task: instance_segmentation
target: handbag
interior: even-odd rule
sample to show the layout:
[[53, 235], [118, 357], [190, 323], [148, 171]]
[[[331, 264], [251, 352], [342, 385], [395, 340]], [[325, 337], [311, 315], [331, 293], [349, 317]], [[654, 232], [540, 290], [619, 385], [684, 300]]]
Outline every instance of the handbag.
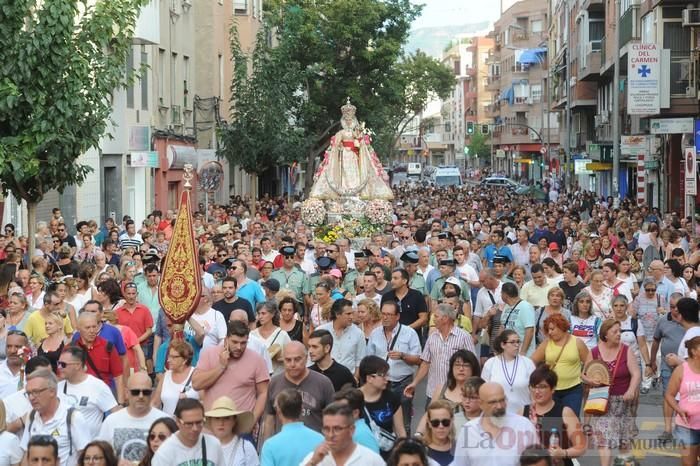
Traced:
[[[607, 413], [609, 406], [609, 398], [611, 385], [607, 385], [605, 386], [590, 388], [588, 396], [584, 406], [584, 413], [594, 415], [603, 415]], [[623, 345], [618, 352], [614, 370], [610, 379], [610, 384], [614, 383], [615, 376], [618, 368], [622, 352], [625, 348]]]
[[375, 422], [372, 418], [369, 412], [366, 407], [364, 409], [369, 427], [373, 434], [377, 442], [381, 452], [387, 452], [391, 451], [395, 443], [397, 438], [395, 434], [384, 429]]

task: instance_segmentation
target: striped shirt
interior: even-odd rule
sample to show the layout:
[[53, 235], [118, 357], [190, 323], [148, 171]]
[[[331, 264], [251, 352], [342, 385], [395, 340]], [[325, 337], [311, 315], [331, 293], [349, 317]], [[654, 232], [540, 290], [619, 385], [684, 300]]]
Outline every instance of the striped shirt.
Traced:
[[428, 373], [427, 392], [427, 396], [431, 397], [435, 390], [446, 383], [449, 366], [449, 361], [451, 357], [457, 350], [465, 349], [475, 354], [475, 350], [471, 335], [460, 328], [453, 326], [445, 340], [439, 330], [432, 333], [428, 338], [425, 347], [421, 356], [422, 360], [430, 364]]
[[119, 241], [119, 248], [123, 250], [130, 247], [138, 250], [138, 249], [143, 243], [143, 241], [140, 234], [137, 233], [132, 237], [125, 233], [120, 236]]

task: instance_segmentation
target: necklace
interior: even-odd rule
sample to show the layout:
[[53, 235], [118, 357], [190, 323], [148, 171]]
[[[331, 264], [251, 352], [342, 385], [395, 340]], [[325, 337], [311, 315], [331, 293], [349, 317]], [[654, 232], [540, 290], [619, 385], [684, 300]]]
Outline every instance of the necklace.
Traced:
[[507, 365], [504, 356], [500, 357], [502, 369], [507, 383], [510, 387], [510, 391], [513, 392], [515, 388], [513, 388], [515, 381], [517, 373], [519, 361], [518, 356], [515, 357], [513, 367], [513, 371], [509, 375]]

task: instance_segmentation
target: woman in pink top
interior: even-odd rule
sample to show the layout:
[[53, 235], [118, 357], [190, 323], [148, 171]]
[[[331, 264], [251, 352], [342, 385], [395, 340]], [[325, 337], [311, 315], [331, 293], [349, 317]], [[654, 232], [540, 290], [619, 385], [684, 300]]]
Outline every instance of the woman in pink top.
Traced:
[[[674, 433], [674, 440], [683, 442], [682, 455], [682, 466], [689, 466], [698, 464], [698, 459], [700, 452], [700, 336], [685, 341], [685, 345], [688, 350], [688, 357], [686, 361], [675, 369], [672, 375], [664, 398], [677, 414], [675, 421], [676, 425]], [[675, 400], [678, 395], [679, 401]]]

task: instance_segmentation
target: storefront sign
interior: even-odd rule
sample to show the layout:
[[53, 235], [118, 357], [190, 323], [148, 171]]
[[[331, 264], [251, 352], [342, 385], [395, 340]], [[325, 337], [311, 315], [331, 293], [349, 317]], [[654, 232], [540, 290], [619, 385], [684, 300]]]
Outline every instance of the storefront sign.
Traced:
[[649, 139], [647, 135], [632, 135], [628, 136], [622, 135], [621, 140], [620, 151], [621, 155], [634, 156], [636, 163], [636, 157], [641, 153], [645, 154], [648, 153], [649, 143]]
[[658, 114], [660, 110], [660, 76], [661, 72], [659, 47], [653, 43], [634, 43], [630, 45], [628, 56], [628, 75], [627, 110], [628, 114], [645, 115]]
[[142, 167], [159, 168], [158, 151], [140, 151], [138, 152], [131, 152], [129, 159], [129, 167]]
[[497, 149], [499, 150], [496, 150], [496, 158], [506, 158], [505, 151], [501, 149]]
[[697, 180], [696, 157], [696, 147], [687, 147], [684, 149], [685, 169], [685, 191], [687, 196], [697, 196]]
[[675, 134], [694, 133], [694, 122], [693, 118], [667, 118], [663, 119], [650, 119], [650, 134]]
[[151, 134], [149, 126], [129, 126], [129, 151], [149, 151], [151, 148]]
[[589, 175], [593, 173], [593, 171], [588, 169], [587, 165], [593, 162], [591, 159], [574, 159], [574, 171], [575, 175]]

